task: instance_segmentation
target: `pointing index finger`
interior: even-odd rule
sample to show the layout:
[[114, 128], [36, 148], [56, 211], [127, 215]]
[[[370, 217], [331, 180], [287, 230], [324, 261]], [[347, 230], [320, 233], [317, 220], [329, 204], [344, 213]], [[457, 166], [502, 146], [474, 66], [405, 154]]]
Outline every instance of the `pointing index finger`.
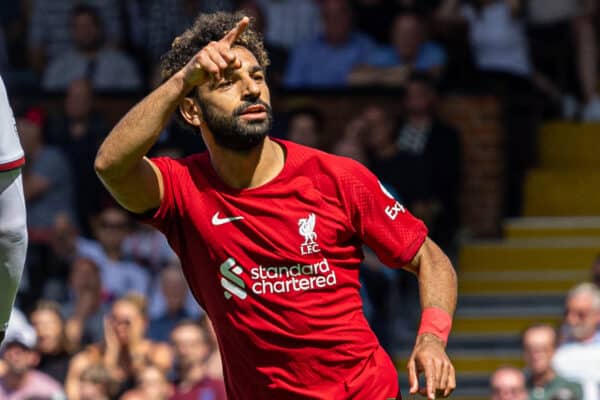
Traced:
[[231, 47], [235, 42], [242, 34], [248, 26], [250, 21], [248, 17], [246, 16], [239, 21], [237, 25], [224, 36], [221, 41], [225, 43]]

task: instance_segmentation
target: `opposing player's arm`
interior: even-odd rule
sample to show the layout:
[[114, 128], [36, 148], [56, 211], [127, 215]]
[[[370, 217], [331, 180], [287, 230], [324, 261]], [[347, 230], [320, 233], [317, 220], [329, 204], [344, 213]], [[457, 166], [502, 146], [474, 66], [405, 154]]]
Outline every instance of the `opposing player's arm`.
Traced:
[[247, 27], [249, 19], [245, 17], [238, 24], [218, 42], [214, 42], [205, 47], [192, 58], [185, 67], [176, 73], [166, 82], [147, 96], [126, 114], [114, 128], [102, 144], [95, 160], [95, 169], [102, 182], [121, 205], [132, 212], [142, 213], [159, 207], [163, 196], [163, 180], [159, 169], [145, 156], [157, 139], [172, 115], [192, 89], [212, 78], [221, 76], [226, 68], [241, 68], [241, 63], [230, 48]]

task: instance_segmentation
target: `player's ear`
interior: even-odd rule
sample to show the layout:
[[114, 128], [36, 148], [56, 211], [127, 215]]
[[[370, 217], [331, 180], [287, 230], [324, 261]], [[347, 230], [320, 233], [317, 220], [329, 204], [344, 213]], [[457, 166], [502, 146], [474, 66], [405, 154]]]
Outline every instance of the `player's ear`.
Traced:
[[189, 97], [185, 97], [179, 107], [179, 112], [186, 122], [196, 127], [200, 127], [202, 119], [202, 112], [200, 107], [195, 98], [187, 96]]

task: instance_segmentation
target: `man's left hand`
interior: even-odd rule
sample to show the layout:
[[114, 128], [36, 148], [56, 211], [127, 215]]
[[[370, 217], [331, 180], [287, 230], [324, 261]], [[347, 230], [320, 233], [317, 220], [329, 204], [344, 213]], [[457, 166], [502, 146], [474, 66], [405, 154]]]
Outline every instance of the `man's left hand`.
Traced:
[[[434, 335], [426, 333], [417, 337], [416, 343], [413, 351], [408, 363], [409, 381], [411, 395], [418, 393], [432, 400], [441, 397], [448, 397], [456, 387], [455, 370], [445, 351], [445, 344], [441, 339]], [[418, 376], [423, 372], [426, 382], [426, 387], [419, 388]]]

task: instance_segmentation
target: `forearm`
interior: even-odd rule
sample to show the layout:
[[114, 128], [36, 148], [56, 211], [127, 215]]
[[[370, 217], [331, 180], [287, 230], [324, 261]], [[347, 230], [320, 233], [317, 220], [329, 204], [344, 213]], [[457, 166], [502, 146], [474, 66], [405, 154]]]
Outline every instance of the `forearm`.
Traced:
[[95, 166], [98, 173], [104, 181], [116, 180], [126, 175], [140, 162], [157, 140], [173, 113], [188, 90], [178, 73], [147, 96], [127, 113], [112, 130], [101, 146], [96, 157]]
[[438, 308], [446, 312], [451, 316], [453, 315], [456, 307], [457, 295], [457, 280], [455, 271], [449, 259], [437, 245], [429, 239], [427, 239], [412, 264], [413, 270], [418, 277], [420, 292], [420, 300], [422, 309], [433, 307]]

